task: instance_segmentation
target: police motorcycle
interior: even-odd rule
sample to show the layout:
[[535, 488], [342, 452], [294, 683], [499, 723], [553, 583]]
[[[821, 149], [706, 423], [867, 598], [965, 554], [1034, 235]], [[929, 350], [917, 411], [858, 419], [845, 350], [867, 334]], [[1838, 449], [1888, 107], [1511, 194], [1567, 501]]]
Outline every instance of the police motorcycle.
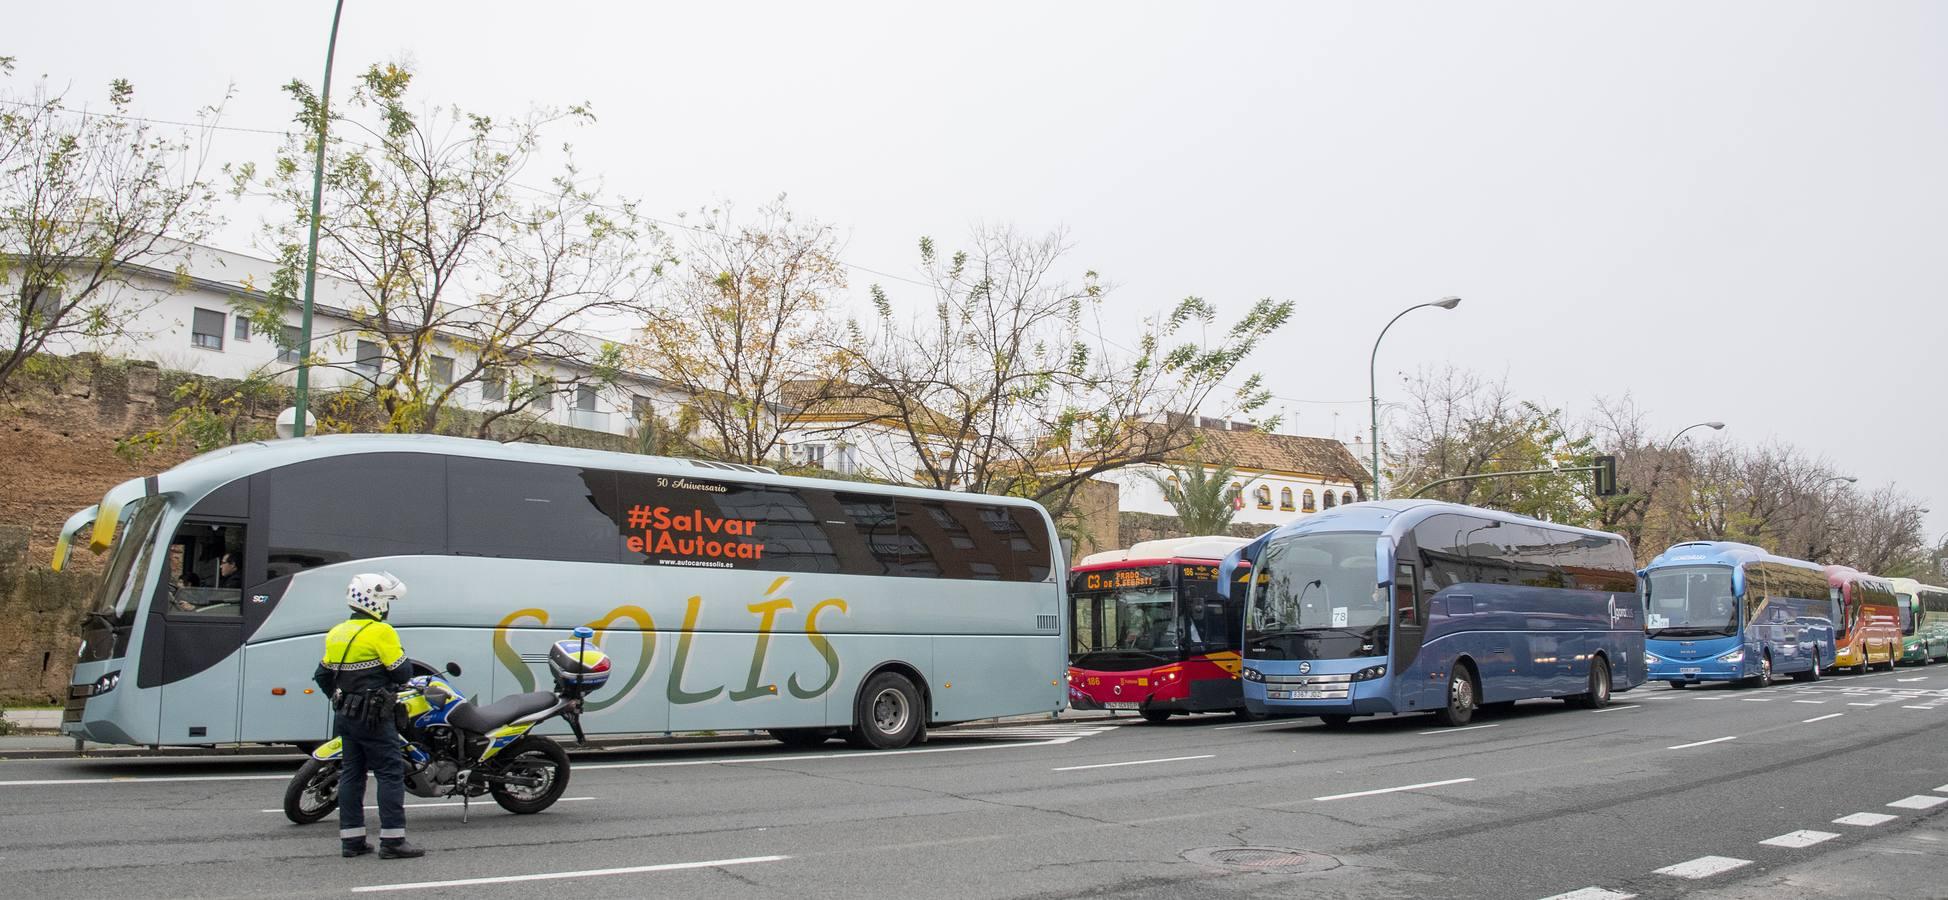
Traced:
[[[460, 796], [464, 808], [469, 800], [489, 793], [502, 808], [521, 815], [545, 811], [563, 795], [569, 779], [571, 761], [559, 743], [530, 731], [556, 715], [566, 720], [579, 742], [586, 741], [580, 722], [584, 697], [607, 682], [612, 664], [607, 655], [589, 643], [594, 631], [586, 626], [574, 628], [575, 637], [554, 643], [548, 657], [555, 690], [517, 694], [485, 706], [477, 705], [436, 675], [415, 676], [397, 692], [394, 715], [406, 764], [406, 792], [421, 797]], [[292, 822], [303, 825], [318, 821], [336, 810], [343, 740], [335, 738], [316, 749], [287, 785], [283, 811]], [[457, 664], [448, 663], [446, 673], [454, 677], [461, 675]], [[415, 662], [415, 670], [430, 671], [428, 666]]]

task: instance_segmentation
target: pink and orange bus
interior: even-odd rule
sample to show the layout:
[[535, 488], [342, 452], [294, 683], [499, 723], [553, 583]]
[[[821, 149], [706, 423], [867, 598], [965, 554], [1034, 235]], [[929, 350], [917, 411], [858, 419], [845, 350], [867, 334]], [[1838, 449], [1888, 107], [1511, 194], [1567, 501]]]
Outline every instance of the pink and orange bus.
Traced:
[[1833, 565], [1825, 567], [1830, 589], [1830, 598], [1836, 607], [1834, 619], [1838, 649], [1835, 667], [1863, 672], [1877, 665], [1884, 665], [1891, 670], [1902, 655], [1903, 647], [1898, 601], [1892, 586], [1884, 580], [1849, 567]]

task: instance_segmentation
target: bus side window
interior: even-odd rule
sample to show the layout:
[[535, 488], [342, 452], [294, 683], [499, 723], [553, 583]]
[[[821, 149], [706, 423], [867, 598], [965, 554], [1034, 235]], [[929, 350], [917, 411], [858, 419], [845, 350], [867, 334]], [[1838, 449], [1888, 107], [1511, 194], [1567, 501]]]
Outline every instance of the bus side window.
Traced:
[[1397, 623], [1403, 626], [1415, 626], [1419, 624], [1416, 593], [1417, 575], [1412, 564], [1402, 563], [1397, 565], [1393, 587], [1394, 601]]
[[243, 558], [245, 529], [242, 525], [186, 521], [176, 531], [169, 548], [168, 569], [165, 573], [163, 611], [172, 616], [192, 616], [199, 619], [241, 617], [241, 598], [244, 585]]

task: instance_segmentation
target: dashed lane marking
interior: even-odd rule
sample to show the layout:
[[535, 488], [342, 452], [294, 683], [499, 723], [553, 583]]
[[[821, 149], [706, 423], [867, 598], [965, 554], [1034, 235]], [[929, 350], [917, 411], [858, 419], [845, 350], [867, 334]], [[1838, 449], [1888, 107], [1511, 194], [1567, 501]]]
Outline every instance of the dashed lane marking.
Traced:
[[1932, 706], [1910, 705], [1905, 705], [1900, 708], [1906, 709], [1923, 710], [1931, 710], [1936, 708]]
[[1828, 702], [1823, 700], [1793, 700], [1794, 703], [1820, 705], [1822, 705]]
[[1638, 895], [1608, 890], [1600, 887], [1591, 886], [1545, 898], [1542, 900], [1630, 900]]
[[1889, 803], [1887, 807], [1896, 808], [1918, 810], [1930, 809], [1948, 802], [1948, 797], [1928, 795], [1914, 795]]
[[1671, 746], [1666, 748], [1668, 750], [1676, 750], [1685, 749], [1736, 740], [1736, 735], [1717, 738]]
[[1290, 718], [1273, 721], [1215, 726], [1212, 730], [1224, 730], [1244, 728], [1255, 728], [1284, 725], [1288, 726], [1300, 724], [1301, 720], [1297, 718]]
[[1695, 880], [1707, 878], [1748, 865], [1750, 860], [1719, 856], [1704, 856], [1692, 860], [1654, 870], [1655, 874]]
[[1847, 705], [1857, 707], [1876, 707], [1884, 704], [1880, 702], [1874, 702], [1870, 703], [1866, 702], [1851, 702]]
[[1938, 793], [1948, 793], [1948, 785], [1943, 785], [1932, 789]]
[[1164, 763], [1215, 758], [1215, 754], [1200, 755], [1096, 764], [1072, 766], [1055, 768], [1050, 771], [1061, 772]]
[[1500, 723], [1487, 724], [1454, 728], [1446, 728], [1417, 732], [1421, 735], [1432, 735], [1449, 734], [1489, 728], [1498, 727]]
[[1862, 827], [1870, 827], [1896, 820], [1899, 816], [1886, 814], [1866, 812], [1860, 812], [1832, 820], [1834, 824], [1839, 824]]
[[1812, 830], [1799, 830], [1758, 842], [1763, 845], [1794, 849], [1807, 847], [1841, 836], [1837, 833]]
[[1844, 713], [1833, 713], [1810, 718], [1802, 721], [1802, 723], [1812, 723], [1844, 716]]
[[1477, 779], [1469, 777], [1402, 786], [1315, 797], [1315, 801], [1331, 801], [1414, 790], [1472, 782]]
[[1771, 702], [1771, 698], [1764, 698], [1749, 697], [1745, 698], [1740, 698], [1742, 702]]
[[391, 892], [435, 888], [444, 888], [548, 880], [556, 880], [733, 866], [789, 860], [789, 855], [766, 856], [601, 869], [436, 881], [374, 885], [351, 888], [353, 893]]
[[1607, 706], [1593, 711], [1597, 713], [1603, 713], [1623, 710], [1641, 708], [1636, 704], [1627, 704], [1623, 705]]
[[1927, 676], [1918, 676], [1920, 677], [1902, 678], [1896, 679], [1897, 682], [1905, 683], [1909, 683], [1927, 680]]

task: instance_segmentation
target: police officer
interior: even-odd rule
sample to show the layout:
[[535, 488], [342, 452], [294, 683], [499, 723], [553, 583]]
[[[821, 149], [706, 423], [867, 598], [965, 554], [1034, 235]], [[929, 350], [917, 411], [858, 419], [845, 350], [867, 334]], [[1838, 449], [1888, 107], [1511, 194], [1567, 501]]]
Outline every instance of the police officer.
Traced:
[[373, 852], [366, 838], [363, 804], [368, 767], [376, 775], [380, 825], [379, 857], [385, 859], [422, 857], [425, 851], [405, 841], [404, 761], [393, 719], [393, 702], [397, 686], [405, 684], [412, 674], [396, 631], [386, 622], [391, 602], [406, 595], [406, 585], [389, 573], [355, 575], [348, 587], [347, 600], [353, 615], [327, 632], [325, 654], [313, 677], [323, 693], [332, 699], [337, 734], [343, 741], [338, 797], [342, 856], [350, 858]]

